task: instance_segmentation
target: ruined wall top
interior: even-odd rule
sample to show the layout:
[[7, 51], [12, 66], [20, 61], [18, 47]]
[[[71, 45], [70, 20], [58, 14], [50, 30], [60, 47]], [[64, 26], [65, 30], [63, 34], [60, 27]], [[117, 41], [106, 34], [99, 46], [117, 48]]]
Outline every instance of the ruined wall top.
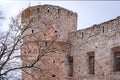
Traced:
[[87, 41], [92, 39], [101, 38], [101, 39], [104, 38], [108, 38], [112, 36], [116, 36], [113, 34], [119, 33], [120, 31], [120, 16], [116, 18], [102, 23], [100, 24], [96, 24], [88, 28], [76, 31], [70, 33], [69, 36], [69, 40], [73, 41], [76, 40], [80, 39], [84, 41], [84, 40]]

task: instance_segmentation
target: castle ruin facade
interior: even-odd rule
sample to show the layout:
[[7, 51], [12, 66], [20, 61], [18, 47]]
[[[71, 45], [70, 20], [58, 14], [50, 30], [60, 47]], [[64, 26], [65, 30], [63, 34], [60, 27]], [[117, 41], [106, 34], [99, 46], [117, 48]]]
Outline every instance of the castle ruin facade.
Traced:
[[[28, 65], [33, 62], [37, 55], [45, 50], [49, 51], [46, 55], [41, 55], [42, 57], [39, 61], [35, 66], [34, 68], [27, 69], [23, 70], [22, 79], [25, 80], [34, 80], [34, 78], [38, 79], [39, 80], [120, 80], [120, 16], [115, 19], [87, 28], [88, 29], [77, 30], [77, 13], [71, 11], [60, 7], [59, 6], [47, 5], [39, 5], [37, 6], [29, 7], [22, 12], [22, 22], [25, 28], [31, 26], [25, 31], [24, 35], [27, 36], [23, 39], [23, 43], [21, 51], [21, 55], [24, 56], [28, 56], [23, 58], [22, 59], [22, 65]], [[36, 70], [36, 68], [40, 68], [41, 70], [40, 71]], [[32, 73], [32, 75], [28, 75], [27, 72]], [[34, 75], [34, 77], [31, 76]], [[29, 24], [30, 21], [30, 26]]]

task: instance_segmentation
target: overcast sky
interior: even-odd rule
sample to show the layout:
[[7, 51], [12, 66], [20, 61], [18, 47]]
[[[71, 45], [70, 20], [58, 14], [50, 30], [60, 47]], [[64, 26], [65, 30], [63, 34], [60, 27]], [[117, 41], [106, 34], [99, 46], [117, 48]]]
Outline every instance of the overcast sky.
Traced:
[[1, 30], [6, 30], [8, 26], [8, 23], [9, 17], [14, 16], [23, 9], [24, 9], [30, 5], [32, 6], [35, 5], [39, 5], [48, 4], [57, 5], [71, 10], [78, 13], [78, 24], [77, 29], [81, 29], [89, 27], [95, 24], [98, 24], [105, 21], [109, 21], [108, 20], [116, 18], [118, 16], [120, 16], [120, 1], [52, 1], [48, 0], [50, 1], [44, 1], [46, 0], [42, 1], [36, 0], [37, 1], [29, 0], [22, 1], [20, 0], [0, 0], [0, 10], [2, 10], [4, 15], [6, 18], [6, 20], [4, 20], [2, 27], [0, 27]]

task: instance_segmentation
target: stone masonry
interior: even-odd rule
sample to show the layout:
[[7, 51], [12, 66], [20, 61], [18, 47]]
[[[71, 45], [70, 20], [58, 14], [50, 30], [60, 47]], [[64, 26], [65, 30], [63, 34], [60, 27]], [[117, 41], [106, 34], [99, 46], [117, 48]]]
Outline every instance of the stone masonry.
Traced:
[[[88, 29], [77, 30], [77, 13], [71, 11], [58, 6], [48, 5], [39, 5], [37, 6], [29, 7], [22, 12], [22, 22], [25, 28], [31, 26], [24, 33], [25, 37], [23, 40], [23, 44], [21, 47], [21, 55], [23, 56], [27, 56], [22, 58], [22, 63], [23, 65], [27, 65], [31, 63], [36, 59], [36, 55], [39, 55], [39, 53], [47, 49], [52, 42], [53, 42], [52, 46], [48, 49], [52, 51], [43, 56], [40, 60], [35, 66], [40, 68], [43, 70], [39, 71], [34, 68], [30, 69], [25, 69], [23, 70], [22, 79], [25, 80], [32, 80], [36, 79], [41, 80], [120, 80], [120, 69], [119, 71], [120, 63], [120, 54], [119, 56], [120, 50], [120, 16], [115, 19], [87, 28]], [[26, 72], [32, 73], [33, 77], [30, 75], [26, 74]], [[29, 23], [30, 21], [30, 25], [28, 25]]]

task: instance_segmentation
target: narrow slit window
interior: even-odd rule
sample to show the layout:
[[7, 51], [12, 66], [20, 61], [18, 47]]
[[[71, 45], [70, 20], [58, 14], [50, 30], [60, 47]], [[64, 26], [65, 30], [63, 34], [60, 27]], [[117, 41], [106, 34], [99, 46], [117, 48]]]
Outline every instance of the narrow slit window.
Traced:
[[56, 77], [57, 76], [53, 74], [52, 77]]
[[69, 67], [69, 72], [68, 73], [69, 77], [73, 77], [73, 56], [68, 55], [68, 59]]
[[60, 9], [58, 9], [58, 13], [60, 13]]
[[95, 63], [94, 52], [88, 52], [89, 64], [89, 72], [90, 74], [94, 74], [95, 68]]
[[47, 42], [46, 40], [45, 45], [47, 48]]
[[56, 29], [55, 32], [56, 33], [57, 33]]
[[81, 36], [82, 34], [82, 39], [84, 37], [84, 33], [82, 31]]
[[103, 25], [102, 31], [104, 34], [104, 27]]
[[32, 33], [34, 33], [34, 30], [32, 30]]
[[47, 10], [49, 14], [50, 11], [50, 8], [48, 6]]

